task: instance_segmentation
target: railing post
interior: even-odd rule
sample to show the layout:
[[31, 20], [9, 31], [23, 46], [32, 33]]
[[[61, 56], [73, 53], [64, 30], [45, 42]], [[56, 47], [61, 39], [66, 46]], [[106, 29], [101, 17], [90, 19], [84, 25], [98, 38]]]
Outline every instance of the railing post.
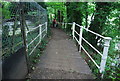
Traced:
[[26, 47], [28, 48], [27, 42], [28, 40], [27, 41], [28, 31], [26, 29], [26, 35], [25, 33], [26, 37]]
[[46, 35], [47, 33], [47, 21], [46, 23]]
[[113, 39], [109, 37], [105, 37], [105, 39], [103, 40], [105, 40], [104, 44], [103, 55], [101, 60], [100, 69], [100, 73], [102, 73], [101, 79], [102, 78], [103, 78], [105, 67], [108, 54], [108, 50], [110, 45], [108, 44], [110, 44], [110, 40], [111, 40]]
[[[28, 55], [28, 40], [27, 39], [28, 35], [28, 31], [26, 29], [26, 50]], [[28, 57], [29, 59], [29, 54]]]
[[62, 21], [62, 29], [64, 29], [64, 23]]
[[66, 30], [66, 23], [64, 23], [65, 27]]
[[82, 38], [83, 28], [81, 26], [80, 30], [79, 39], [79, 45], [80, 43], [79, 48], [79, 52], [81, 52]]
[[73, 41], [74, 39], [75, 33], [74, 35], [75, 27], [75, 22], [73, 22], [72, 29]]
[[67, 24], [68, 23], [64, 23], [65, 28], [64, 29], [66, 32]]
[[40, 34], [39, 42], [41, 42], [42, 36], [42, 29], [41, 31], [42, 25], [39, 25], [39, 36]]

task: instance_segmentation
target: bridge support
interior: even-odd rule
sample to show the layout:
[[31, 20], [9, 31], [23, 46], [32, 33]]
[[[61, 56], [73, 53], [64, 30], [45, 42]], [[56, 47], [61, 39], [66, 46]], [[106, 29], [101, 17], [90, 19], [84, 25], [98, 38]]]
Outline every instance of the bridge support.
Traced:
[[113, 39], [109, 37], [105, 37], [104, 47], [103, 52], [103, 53], [100, 66], [100, 73], [102, 73], [101, 77], [102, 79], [104, 74], [106, 62], [108, 54], [108, 50], [110, 45], [108, 44], [110, 44], [110, 40], [111, 40]]

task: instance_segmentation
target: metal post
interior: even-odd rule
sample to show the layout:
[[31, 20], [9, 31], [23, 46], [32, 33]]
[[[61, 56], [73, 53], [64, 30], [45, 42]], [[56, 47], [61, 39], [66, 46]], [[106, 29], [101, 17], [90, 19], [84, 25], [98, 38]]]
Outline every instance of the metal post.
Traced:
[[41, 31], [42, 25], [39, 25], [39, 36], [40, 34], [39, 42], [41, 42], [42, 36], [42, 29]]
[[29, 59], [28, 50], [28, 46], [27, 42], [28, 42], [27, 38], [28, 34], [28, 31], [25, 32], [26, 36], [26, 52], [28, 56], [28, 61]]
[[64, 23], [65, 28], [66, 30], [66, 23]]
[[46, 23], [46, 35], [47, 33], [47, 21]]
[[64, 29], [64, 23], [62, 21], [62, 29]]
[[72, 29], [73, 41], [74, 39], [75, 33], [74, 35], [75, 27], [75, 22], [73, 22]]
[[27, 44], [28, 39], [27, 41], [28, 31], [24, 30], [26, 31], [25, 35], [26, 33], [26, 46]]
[[103, 78], [105, 67], [108, 54], [108, 50], [110, 45], [108, 44], [110, 44], [110, 40], [111, 40], [113, 39], [109, 37], [105, 37], [104, 47], [103, 51], [103, 55], [101, 60], [100, 69], [100, 73], [102, 73], [101, 79], [102, 78]]
[[64, 23], [65, 28], [66, 30], [66, 23]]
[[79, 48], [79, 52], [81, 52], [82, 38], [83, 28], [80, 28], [80, 32], [79, 36], [80, 34], [79, 39], [79, 45], [80, 43]]

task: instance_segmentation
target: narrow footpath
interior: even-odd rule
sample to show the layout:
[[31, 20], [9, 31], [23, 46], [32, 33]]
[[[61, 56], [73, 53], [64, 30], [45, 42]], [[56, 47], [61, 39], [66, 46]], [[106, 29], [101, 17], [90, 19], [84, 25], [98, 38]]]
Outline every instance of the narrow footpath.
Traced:
[[89, 67], [82, 57], [78, 51], [76, 46], [74, 42], [70, 37], [66, 35], [66, 33], [61, 30], [56, 28], [52, 28], [52, 37], [47, 46], [45, 52], [44, 50], [44, 54], [40, 57], [40, 61], [36, 67], [36, 69], [31, 73], [29, 77], [31, 77], [31, 79], [93, 79], [93, 74], [92, 74], [90, 69]]

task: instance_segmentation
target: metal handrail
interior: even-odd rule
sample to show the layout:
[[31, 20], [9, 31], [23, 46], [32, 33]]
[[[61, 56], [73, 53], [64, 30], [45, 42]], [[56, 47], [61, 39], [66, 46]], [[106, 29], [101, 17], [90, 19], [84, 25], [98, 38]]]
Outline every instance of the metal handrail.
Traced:
[[94, 60], [90, 55], [81, 44], [82, 49], [85, 51], [88, 56], [96, 66], [99, 70], [100, 67]]
[[80, 36], [80, 33], [79, 35], [77, 31], [73, 31], [79, 36]]
[[[107, 59], [109, 46], [111, 38], [109, 37], [105, 37], [99, 34], [88, 29], [84, 27], [79, 25], [80, 24], [76, 24], [74, 21], [72, 24], [71, 30], [72, 28], [72, 33], [73, 39], [75, 39], [79, 45], [79, 52], [81, 52], [81, 48], [84, 50], [88, 57], [89, 57], [99, 70], [100, 74], [101, 72], [103, 77], [103, 75], [105, 70], [106, 61]], [[83, 29], [91, 33], [104, 39], [105, 41], [103, 52], [102, 54], [99, 50], [98, 50], [84, 38], [82, 37], [83, 31]], [[90, 55], [85, 49], [82, 45], [82, 40], [86, 43], [94, 50], [101, 56], [101, 61], [100, 66], [98, 65]], [[75, 30], [75, 26], [78, 26], [80, 29], [80, 33], [79, 33]], [[76, 38], [75, 33], [79, 36], [79, 40]], [[67, 22], [66, 24], [68, 24]]]
[[83, 40], [92, 48], [100, 55], [102, 56], [102, 52], [101, 54], [94, 46], [91, 46], [93, 45], [89, 43], [86, 39], [82, 37]]
[[[82, 48], [88, 56], [96, 66], [99, 70], [100, 67], [94, 60], [90, 55], [85, 49], [81, 44], [81, 46]], [[80, 44], [76, 37], [74, 36], [75, 39], [79, 45], [80, 45]]]
[[[42, 38], [44, 38], [47, 34], [47, 22], [46, 22], [42, 24], [41, 24], [38, 26], [34, 28], [33, 29], [32, 31], [35, 29], [39, 28], [39, 33], [27, 46], [27, 47], [31, 45], [38, 37], [40, 37], [39, 41], [33, 49], [29, 54], [30, 56], [32, 54], [39, 44], [41, 42]], [[45, 25], [46, 25], [46, 28], [42, 30], [42, 26]], [[45, 32], [46, 30], [46, 34], [42, 37], [43, 32]], [[28, 30], [27, 34], [29, 32]]]
[[26, 32], [28, 33], [40, 27], [41, 26], [45, 25], [45, 23], [41, 24], [33, 28], [31, 28], [31, 31]]
[[[94, 46], [91, 46], [93, 45], [89, 43], [86, 39], [82, 37], [83, 40], [92, 48], [100, 55], [102, 56], [102, 52], [101, 54]], [[80, 33], [79, 35], [77, 31], [74, 31], [77, 35], [81, 38]], [[79, 43], [79, 41], [77, 42]], [[81, 44], [79, 44], [79, 45], [80, 45]]]
[[35, 37], [28, 45], [29, 46], [38, 38], [42, 33], [46, 31], [46, 29], [44, 29], [41, 33], [41, 34], [37, 34], [39, 35]]
[[78, 43], [80, 46], [80, 44], [76, 37], [74, 37], [75, 39]]
[[41, 35], [39, 34], [27, 45], [29, 46]]
[[40, 42], [37, 43], [37, 44], [30, 53], [29, 55], [31, 55], [39, 44]]

